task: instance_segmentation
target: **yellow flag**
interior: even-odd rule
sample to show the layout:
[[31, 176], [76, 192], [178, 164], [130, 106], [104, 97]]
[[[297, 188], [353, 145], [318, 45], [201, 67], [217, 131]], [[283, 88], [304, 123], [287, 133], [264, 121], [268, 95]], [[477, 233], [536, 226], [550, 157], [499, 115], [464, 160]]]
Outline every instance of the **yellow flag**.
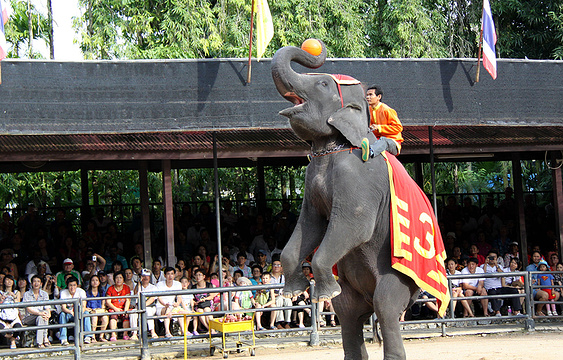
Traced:
[[256, 39], [257, 57], [258, 62], [264, 53], [267, 46], [271, 40], [274, 34], [273, 22], [272, 19], [267, 0], [255, 0], [256, 25], [256, 29], [257, 35]]

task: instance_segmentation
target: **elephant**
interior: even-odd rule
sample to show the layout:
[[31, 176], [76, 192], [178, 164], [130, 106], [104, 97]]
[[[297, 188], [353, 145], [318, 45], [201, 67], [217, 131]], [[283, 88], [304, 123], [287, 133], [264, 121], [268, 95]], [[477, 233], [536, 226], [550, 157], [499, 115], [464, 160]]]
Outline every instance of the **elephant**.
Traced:
[[[286, 280], [282, 294], [288, 297], [302, 293], [310, 284], [302, 274], [301, 263], [314, 252], [311, 263], [316, 284], [311, 299], [316, 302], [331, 299], [341, 324], [344, 353], [347, 360], [368, 358], [363, 336], [363, 324], [375, 312], [381, 327], [383, 342], [384, 359], [405, 359], [406, 355], [401, 337], [399, 319], [401, 315], [418, 298], [419, 288], [411, 278], [391, 268], [390, 216], [390, 192], [387, 166], [383, 156], [374, 153], [368, 161], [363, 161], [361, 151], [362, 139], [366, 138], [373, 144], [377, 141], [369, 128], [369, 110], [362, 86], [357, 80], [345, 77], [340, 85], [331, 74], [299, 74], [291, 68], [292, 61], [313, 69], [320, 67], [326, 59], [326, 48], [323, 43], [321, 55], [314, 56], [297, 47], [287, 46], [278, 50], [272, 60], [272, 76], [278, 92], [295, 105], [278, 113], [286, 117], [297, 136], [311, 144], [310, 162], [306, 170], [304, 198], [300, 215], [294, 230], [281, 255]], [[338, 269], [338, 282], [332, 274], [332, 268], [335, 263]]]

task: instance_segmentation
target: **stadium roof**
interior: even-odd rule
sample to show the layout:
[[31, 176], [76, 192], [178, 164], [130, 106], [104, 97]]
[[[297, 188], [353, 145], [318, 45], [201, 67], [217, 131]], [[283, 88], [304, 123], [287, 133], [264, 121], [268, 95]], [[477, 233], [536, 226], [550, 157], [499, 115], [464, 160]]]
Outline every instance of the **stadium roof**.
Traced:
[[[253, 63], [252, 84], [246, 84], [246, 60], [236, 59], [65, 62], [5, 59], [2, 63], [2, 83], [0, 87], [0, 162], [45, 161], [172, 160], [203, 160], [212, 158], [212, 132], [216, 133], [219, 159], [304, 158], [309, 146], [293, 134], [286, 119], [276, 113], [291, 105], [278, 94], [272, 80], [269, 59]], [[499, 60], [497, 81], [483, 72], [480, 83], [474, 83], [476, 59], [328, 59], [318, 72], [348, 74], [367, 84], [378, 83], [385, 89], [384, 102], [396, 109], [405, 127], [403, 153], [405, 160], [429, 155], [429, 130], [431, 128], [436, 155], [481, 155], [492, 153], [496, 156], [517, 151], [532, 153], [561, 149], [563, 144], [563, 61]], [[296, 71], [312, 72], [295, 64]]]

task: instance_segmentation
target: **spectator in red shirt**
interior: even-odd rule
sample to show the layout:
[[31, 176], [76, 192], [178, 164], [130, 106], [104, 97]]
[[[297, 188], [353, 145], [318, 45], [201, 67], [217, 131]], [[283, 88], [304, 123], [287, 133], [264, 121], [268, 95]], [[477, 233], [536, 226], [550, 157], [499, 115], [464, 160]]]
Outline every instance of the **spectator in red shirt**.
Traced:
[[[119, 271], [114, 274], [115, 284], [109, 287], [106, 293], [106, 296], [116, 297], [115, 298], [106, 300], [106, 306], [109, 312], [125, 312], [129, 310], [130, 304], [130, 298], [120, 298], [119, 296], [131, 295], [131, 289], [124, 282], [125, 279], [123, 271]], [[128, 314], [112, 314], [110, 317], [109, 327], [113, 330], [117, 329], [118, 320], [122, 320], [124, 329], [130, 327]], [[112, 331], [110, 341], [117, 341], [117, 333]], [[125, 341], [130, 339], [126, 331], [122, 334]]]

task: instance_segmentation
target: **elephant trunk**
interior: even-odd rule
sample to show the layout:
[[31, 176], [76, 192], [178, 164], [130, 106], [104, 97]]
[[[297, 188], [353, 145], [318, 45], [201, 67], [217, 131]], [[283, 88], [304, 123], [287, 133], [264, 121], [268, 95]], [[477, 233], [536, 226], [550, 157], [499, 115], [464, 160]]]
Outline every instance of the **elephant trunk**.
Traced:
[[312, 55], [300, 48], [289, 46], [279, 49], [275, 54], [272, 61], [272, 76], [278, 92], [285, 98], [295, 104], [300, 104], [304, 100], [294, 93], [295, 89], [303, 89], [302, 83], [307, 75], [300, 74], [294, 71], [291, 66], [292, 60], [303, 66], [313, 69], [320, 67], [324, 62], [326, 58], [326, 48], [323, 42], [319, 40], [322, 46], [322, 52], [317, 56]]

